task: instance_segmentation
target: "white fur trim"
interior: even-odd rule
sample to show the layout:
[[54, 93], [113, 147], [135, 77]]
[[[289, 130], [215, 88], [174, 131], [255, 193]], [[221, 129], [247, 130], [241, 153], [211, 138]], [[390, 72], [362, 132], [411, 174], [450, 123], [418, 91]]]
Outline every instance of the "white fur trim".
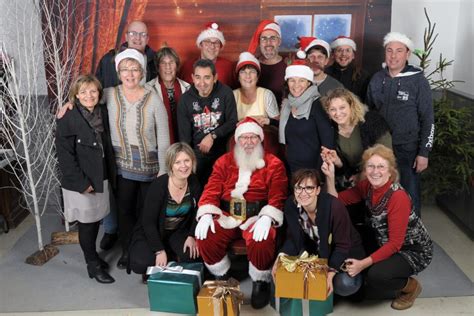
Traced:
[[222, 214], [222, 210], [218, 207], [214, 205], [210, 204], [207, 204], [200, 206], [198, 209], [196, 217], [196, 220], [199, 220], [203, 215], [208, 214], [218, 215], [221, 216]]
[[247, 133], [253, 133], [259, 136], [261, 141], [265, 140], [264, 139], [264, 135], [263, 130], [256, 122], [243, 122], [238, 125], [235, 131], [234, 138], [237, 143], [239, 138], [242, 134]]
[[256, 168], [259, 169], [263, 169], [261, 168], [265, 167], [265, 160], [263, 159], [259, 159], [256, 163]]
[[265, 30], [272, 30], [278, 33], [278, 34], [281, 38], [281, 30], [280, 26], [276, 23], [270, 23], [268, 24], [264, 27], [262, 33]]
[[306, 52], [302, 50], [298, 50], [297, 53], [298, 54], [296, 54], [299, 59], [305, 59], [306, 57]]
[[314, 73], [313, 72], [309, 66], [303, 65], [291, 65], [286, 68], [285, 73], [285, 81], [289, 79], [289, 78], [293, 78], [295, 77], [307, 79], [308, 81], [313, 82]]
[[243, 195], [248, 189], [249, 183], [250, 185], [250, 180], [252, 173], [252, 171], [240, 168], [239, 170], [238, 181], [236, 182], [234, 190], [231, 191], [231, 197], [235, 198], [244, 199]]
[[383, 46], [385, 47], [388, 43], [393, 42], [400, 42], [406, 46], [410, 51], [414, 51], [414, 44], [410, 38], [404, 34], [397, 32], [391, 32], [387, 34], [386, 34], [384, 38]]
[[249, 218], [243, 223], [238, 227], [242, 230], [246, 230], [247, 229], [258, 220], [258, 216], [253, 216]]
[[249, 264], [249, 274], [253, 282], [254, 281], [258, 281], [271, 282], [272, 280], [271, 271], [270, 269], [266, 270], [260, 270], [255, 267], [250, 261]]
[[239, 59], [236, 68], [236, 72], [237, 72], [243, 67], [247, 65], [252, 65], [257, 68], [257, 69], [260, 73], [261, 68], [260, 67], [260, 63], [256, 57], [252, 54], [249, 52], [243, 52], [239, 55]]
[[260, 211], [258, 215], [258, 217], [260, 217], [264, 215], [266, 215], [273, 219], [277, 224], [277, 226], [281, 226], [283, 224], [283, 220], [284, 216], [282, 211], [273, 206], [269, 205], [265, 205]]
[[215, 276], [221, 276], [225, 274], [230, 268], [231, 264], [229, 257], [226, 255], [220, 261], [216, 263], [211, 265], [206, 263], [205, 264], [210, 273], [214, 275]]
[[209, 28], [202, 31], [197, 38], [196, 43], [199, 49], [201, 41], [211, 38], [217, 38], [221, 43], [223, 47], [225, 45], [225, 41], [223, 33], [217, 29], [211, 28]]
[[221, 215], [218, 220], [217, 220], [221, 227], [225, 229], [232, 229], [238, 227], [242, 222], [242, 220], [239, 220], [231, 216]]
[[307, 54], [309, 50], [315, 46], [321, 46], [326, 50], [328, 59], [330, 56], [331, 50], [330, 45], [325, 41], [320, 39], [316, 39], [312, 41], [311, 41], [304, 50]]
[[342, 38], [338, 38], [331, 43], [331, 48], [334, 49], [340, 46], [350, 46], [353, 50], [355, 52], [357, 47], [355, 42], [351, 39], [346, 37], [340, 37]]
[[136, 49], [128, 48], [116, 55], [114, 60], [115, 62], [115, 66], [117, 73], [120, 62], [124, 59], [129, 58], [136, 60], [141, 66], [143, 71], [146, 71], [145, 62], [145, 60], [143, 54], [137, 50]]

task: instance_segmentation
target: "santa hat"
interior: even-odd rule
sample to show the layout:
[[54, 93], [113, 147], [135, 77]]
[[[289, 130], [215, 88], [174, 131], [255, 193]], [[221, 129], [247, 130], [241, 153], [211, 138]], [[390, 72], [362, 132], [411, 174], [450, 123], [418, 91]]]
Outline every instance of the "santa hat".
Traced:
[[350, 37], [344, 36], [338, 36], [331, 44], [331, 49], [334, 49], [340, 46], [350, 46], [355, 53], [357, 45], [356, 44]]
[[299, 43], [300, 49], [297, 53], [297, 57], [301, 59], [305, 59], [307, 54], [309, 50], [316, 46], [320, 46], [324, 48], [326, 51], [328, 59], [330, 56], [331, 49], [329, 45], [326, 41], [319, 39], [315, 37], [300, 37], [299, 39]]
[[199, 48], [201, 42], [204, 40], [211, 38], [218, 38], [221, 43], [223, 47], [225, 45], [225, 41], [223, 33], [219, 30], [219, 25], [215, 22], [210, 22], [205, 25], [205, 29], [201, 32], [197, 38], [196, 43]]
[[119, 65], [121, 61], [127, 58], [130, 58], [135, 60], [141, 65], [143, 72], [146, 68], [145, 67], [145, 62], [143, 54], [137, 50], [132, 48], [128, 48], [126, 49], [115, 56], [115, 65], [117, 73], [119, 70]]
[[300, 78], [304, 78], [311, 82], [313, 81], [314, 74], [310, 67], [306, 65], [306, 64], [305, 60], [294, 60], [292, 64], [286, 67], [285, 74], [285, 81], [289, 79], [290, 78], [298, 77]]
[[259, 72], [261, 71], [260, 64], [257, 58], [252, 54], [248, 52], [243, 52], [239, 55], [239, 59], [238, 62], [236, 66], [236, 73], [238, 73], [242, 67], [249, 65], [254, 66], [258, 71]]
[[387, 34], [386, 34], [384, 38], [383, 46], [385, 47], [388, 43], [393, 42], [400, 42], [406, 46], [410, 51], [414, 51], [414, 44], [410, 38], [409, 38], [404, 34], [397, 32], [391, 32]]
[[255, 54], [258, 46], [259, 46], [260, 36], [262, 32], [266, 30], [270, 30], [275, 31], [281, 38], [281, 29], [278, 23], [275, 22], [271, 20], [265, 20], [261, 21], [253, 35], [248, 48], [248, 52]]
[[259, 125], [257, 121], [250, 117], [246, 117], [245, 119], [238, 123], [234, 136], [236, 142], [237, 142], [239, 137], [243, 134], [248, 133], [253, 133], [259, 136], [262, 142], [264, 139], [264, 135], [262, 127]]

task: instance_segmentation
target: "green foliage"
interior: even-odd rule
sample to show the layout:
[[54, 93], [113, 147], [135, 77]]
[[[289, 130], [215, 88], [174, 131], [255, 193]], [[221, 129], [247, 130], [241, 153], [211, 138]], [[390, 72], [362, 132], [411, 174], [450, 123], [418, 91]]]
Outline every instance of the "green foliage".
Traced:
[[432, 25], [425, 7], [425, 15], [429, 24], [424, 33], [424, 50], [415, 50], [415, 54], [420, 60], [420, 67], [425, 70], [425, 74], [433, 89], [441, 93], [440, 98], [435, 98], [433, 104], [435, 116], [435, 134], [433, 148], [429, 161], [429, 168], [423, 174], [424, 183], [423, 190], [423, 196], [430, 197], [440, 194], [451, 193], [455, 194], [468, 191], [470, 184], [474, 177], [474, 125], [471, 120], [473, 114], [469, 108], [455, 107], [453, 101], [447, 97], [447, 90], [453, 87], [457, 80], [448, 80], [442, 76], [446, 68], [452, 65], [453, 60], [447, 61], [441, 54], [434, 70], [427, 74], [426, 71], [431, 62], [429, 58], [434, 44], [438, 36], [435, 32], [436, 23]]

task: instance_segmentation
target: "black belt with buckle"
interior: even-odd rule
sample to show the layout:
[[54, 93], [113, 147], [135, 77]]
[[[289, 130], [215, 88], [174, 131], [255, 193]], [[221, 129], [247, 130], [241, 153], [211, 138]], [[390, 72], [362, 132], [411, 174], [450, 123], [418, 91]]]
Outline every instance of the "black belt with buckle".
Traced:
[[220, 205], [222, 210], [230, 212], [231, 215], [236, 218], [245, 221], [246, 219], [256, 215], [258, 215], [259, 211], [269, 202], [265, 201], [249, 202], [243, 199], [232, 198], [230, 202], [229, 201], [221, 200]]

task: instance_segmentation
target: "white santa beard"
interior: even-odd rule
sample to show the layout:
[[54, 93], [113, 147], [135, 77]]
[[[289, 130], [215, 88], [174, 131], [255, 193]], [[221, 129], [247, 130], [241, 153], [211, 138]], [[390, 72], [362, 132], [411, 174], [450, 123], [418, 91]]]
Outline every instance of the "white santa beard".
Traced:
[[264, 152], [263, 145], [260, 143], [256, 145], [252, 153], [249, 154], [245, 152], [244, 148], [237, 143], [234, 149], [234, 158], [238, 167], [243, 170], [250, 171], [252, 172], [257, 169], [259, 161], [264, 158]]

